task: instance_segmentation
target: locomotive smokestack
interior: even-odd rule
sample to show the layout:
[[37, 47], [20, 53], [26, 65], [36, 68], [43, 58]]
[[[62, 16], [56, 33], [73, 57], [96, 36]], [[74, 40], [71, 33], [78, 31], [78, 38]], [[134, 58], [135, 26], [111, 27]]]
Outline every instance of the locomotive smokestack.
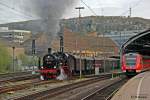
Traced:
[[48, 54], [51, 54], [52, 49], [50, 48], [48, 48]]
[[61, 37], [60, 35], [60, 52], [62, 52], [63, 54], [64, 50], [64, 45], [63, 40], [64, 40], [62, 35]]

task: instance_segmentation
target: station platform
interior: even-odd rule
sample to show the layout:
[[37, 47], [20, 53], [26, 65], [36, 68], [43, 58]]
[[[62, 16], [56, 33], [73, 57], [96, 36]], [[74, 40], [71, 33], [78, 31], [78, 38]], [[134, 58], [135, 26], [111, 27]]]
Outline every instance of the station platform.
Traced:
[[150, 100], [150, 71], [148, 71], [137, 75], [131, 79], [123, 86], [121, 88], [113, 97], [111, 100]]

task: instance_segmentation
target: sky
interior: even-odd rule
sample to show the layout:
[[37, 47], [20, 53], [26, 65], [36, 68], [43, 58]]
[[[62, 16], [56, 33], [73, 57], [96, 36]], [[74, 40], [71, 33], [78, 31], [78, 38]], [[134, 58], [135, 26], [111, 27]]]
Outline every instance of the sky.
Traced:
[[[132, 15], [130, 16], [137, 17], [141, 17], [145, 18], [150, 19], [150, 0], [82, 0], [96, 13], [94, 14], [80, 1], [74, 5], [73, 4], [72, 8], [67, 9], [66, 14], [65, 12], [62, 18], [67, 18], [78, 17], [78, 11], [74, 8], [80, 6], [86, 7], [85, 8], [85, 9], [81, 11], [81, 15], [84, 16], [98, 15], [109, 16], [128, 16], [129, 14], [129, 9], [131, 6], [132, 10]], [[37, 17], [33, 12], [32, 14], [32, 10], [30, 11], [26, 11], [23, 9], [21, 8], [25, 5], [22, 1], [24, 0], [0, 0], [0, 23], [5, 23], [17, 21], [21, 21], [34, 19], [38, 19], [38, 15]]]
[[[130, 6], [132, 8], [132, 12], [131, 16], [134, 17], [141, 17], [145, 18], [150, 19], [150, 0], [82, 0], [97, 14], [95, 15], [111, 16], [128, 16], [129, 14], [129, 10]], [[85, 9], [81, 11], [82, 16], [87, 16], [94, 15], [96, 14], [94, 14], [80, 1], [77, 6], [81, 6], [85, 7]], [[69, 18], [70, 16], [77, 17], [78, 15], [78, 11], [74, 9], [72, 9], [70, 13], [67, 13], [69, 14], [63, 17]]]

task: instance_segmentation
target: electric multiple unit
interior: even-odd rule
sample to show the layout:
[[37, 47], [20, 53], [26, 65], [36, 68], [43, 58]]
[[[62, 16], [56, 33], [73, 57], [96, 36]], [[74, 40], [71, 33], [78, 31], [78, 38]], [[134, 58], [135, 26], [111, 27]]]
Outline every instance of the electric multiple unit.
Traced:
[[136, 74], [141, 72], [144, 71], [149, 70], [150, 68], [150, 56], [146, 56], [136, 53], [126, 53], [128, 54], [123, 54], [122, 59], [122, 70], [124, 73], [125, 71], [128, 76], [132, 75], [136, 75]]

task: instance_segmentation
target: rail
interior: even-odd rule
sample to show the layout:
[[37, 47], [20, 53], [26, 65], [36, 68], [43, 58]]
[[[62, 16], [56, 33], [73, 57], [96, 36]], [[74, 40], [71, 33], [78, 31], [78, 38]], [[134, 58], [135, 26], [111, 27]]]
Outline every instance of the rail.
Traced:
[[[105, 75], [98, 76], [98, 77], [87, 80], [82, 81], [80, 82], [67, 85], [66, 85], [59, 87], [51, 89], [49, 89], [42, 91], [26, 95], [25, 95], [21, 97], [11, 98], [14, 100], [41, 100], [53, 97], [58, 95], [59, 94], [63, 93], [76, 88], [88, 85], [102, 80], [109, 79], [110, 79], [112, 74], [103, 74]], [[121, 74], [120, 72], [119, 74]]]

